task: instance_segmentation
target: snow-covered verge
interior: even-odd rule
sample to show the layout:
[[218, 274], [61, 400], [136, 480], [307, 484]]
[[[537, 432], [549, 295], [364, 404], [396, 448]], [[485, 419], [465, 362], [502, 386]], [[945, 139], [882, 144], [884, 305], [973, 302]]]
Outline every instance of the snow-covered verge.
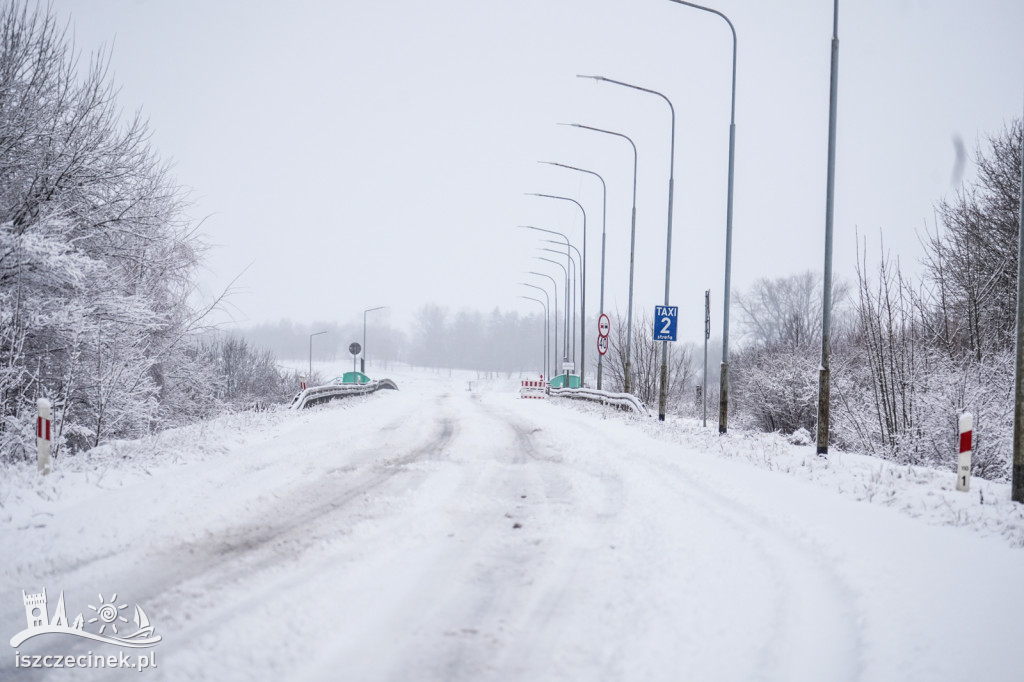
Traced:
[[0, 472], [0, 523], [10, 523], [14, 528], [25, 529], [41, 519], [58, 513], [66, 506], [75, 504], [101, 491], [127, 487], [145, 477], [159, 476], [184, 464], [198, 463], [210, 458], [225, 455], [282, 421], [294, 418], [282, 405], [267, 411], [230, 414], [188, 426], [170, 429], [142, 439], [110, 442], [74, 456], [63, 456], [53, 460], [53, 472], [47, 476], [39, 475], [35, 462], [18, 462], [4, 466]]
[[717, 424], [710, 422], [705, 429], [697, 419], [678, 418], [668, 414], [665, 422], [659, 422], [656, 415], [641, 417], [592, 403], [563, 400], [559, 404], [585, 413], [600, 414], [602, 418], [619, 420], [654, 438], [727, 459], [744, 461], [763, 469], [792, 476], [821, 485], [853, 499], [891, 507], [933, 525], [944, 525], [967, 528], [983, 537], [998, 536], [1014, 547], [1024, 547], [1024, 505], [1010, 500], [1010, 485], [972, 477], [969, 492], [956, 491], [956, 473], [921, 466], [901, 465], [868, 455], [845, 452], [832, 447], [827, 456], [817, 456], [814, 444], [798, 445], [782, 434], [732, 429], [724, 437], [717, 432]]

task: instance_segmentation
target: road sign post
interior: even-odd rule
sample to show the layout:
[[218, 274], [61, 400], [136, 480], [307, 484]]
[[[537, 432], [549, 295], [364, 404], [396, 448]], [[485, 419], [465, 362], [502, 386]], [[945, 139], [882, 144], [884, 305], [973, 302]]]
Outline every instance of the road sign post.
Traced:
[[[607, 352], [609, 347], [610, 319], [607, 314], [602, 313], [599, 318], [598, 325], [598, 339], [597, 344], [599, 355], [602, 359]], [[599, 372], [598, 390], [602, 389]]]
[[[654, 322], [654, 340], [662, 342], [662, 355], [659, 397], [659, 421], [664, 421], [667, 409], [668, 364], [667, 359], [668, 348], [666, 343], [677, 341], [678, 306], [664, 306], [656, 306]], [[668, 296], [666, 283], [666, 301]], [[669, 275], [666, 271], [666, 282]]]
[[353, 357], [353, 372], [357, 372], [356, 365], [356, 359], [362, 349], [361, 345], [357, 341], [350, 344], [348, 349], [350, 353]]

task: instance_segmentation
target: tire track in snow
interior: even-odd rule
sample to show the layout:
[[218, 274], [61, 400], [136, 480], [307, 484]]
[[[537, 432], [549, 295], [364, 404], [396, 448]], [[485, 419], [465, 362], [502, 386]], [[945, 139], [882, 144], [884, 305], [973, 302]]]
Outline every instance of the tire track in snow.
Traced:
[[[198, 599], [222, 585], [233, 585], [271, 569], [280, 568], [283, 559], [297, 560], [307, 548], [335, 537], [338, 533], [338, 515], [359, 501], [369, 501], [370, 494], [385, 488], [398, 477], [409, 478], [406, 489], [416, 487], [428, 474], [408, 467], [421, 461], [441, 459], [456, 433], [454, 419], [446, 416], [431, 419], [433, 433], [426, 442], [399, 456], [382, 459], [376, 456], [382, 446], [378, 445], [356, 448], [351, 460], [377, 459], [376, 463], [365, 466], [347, 464], [323, 470], [315, 481], [289, 489], [279, 496], [274, 493], [271, 505], [246, 518], [215, 530], [198, 540], [173, 541], [146, 548], [145, 553], [132, 557], [133, 565], [127, 567], [123, 554], [105, 553], [75, 566], [75, 570], [93, 569], [105, 573], [105, 582], [118, 585], [121, 592], [129, 592], [152, 612], [161, 610], [161, 603], [172, 599], [174, 606], [163, 610], [178, 611], [182, 609], [181, 599], [192, 595]], [[390, 437], [408, 440], [406, 432], [419, 426], [415, 421], [400, 416], [380, 430]], [[198, 625], [191, 625], [173, 636], [177, 645], [186, 647], [203, 635]], [[260, 599], [244, 599], [233, 607], [220, 608], [218, 618], [259, 606]], [[92, 649], [90, 643], [75, 640], [64, 647], [70, 655], [78, 655]], [[24, 679], [42, 679], [44, 671], [27, 671]], [[205, 578], [202, 589], [198, 590], [190, 585]], [[438, 410], [443, 409], [446, 395], [437, 401]], [[22, 650], [29, 653], [33, 647], [27, 644]]]
[[[528, 503], [518, 504], [515, 518], [523, 527], [509, 535], [507, 526], [476, 542], [487, 549], [486, 562], [478, 562], [471, 580], [484, 588], [475, 590], [473, 602], [461, 605], [462, 615], [447, 614], [469, 624], [470, 635], [461, 636], [438, 652], [430, 679], [460, 680], [495, 679], [536, 679], [536, 662], [556, 659], [561, 621], [571, 609], [575, 584], [596, 547], [605, 548], [605, 524], [622, 510], [622, 482], [613, 476], [599, 475], [566, 462], [558, 450], [557, 442], [542, 428], [512, 411], [477, 399], [483, 417], [495, 425], [493, 438], [497, 453], [508, 458], [507, 475], [497, 482], [502, 490], [529, 490]], [[582, 477], [592, 479], [603, 494], [593, 497], [573, 483]], [[510, 435], [514, 444], [510, 452], [505, 446], [501, 431]]]
[[[726, 496], [711, 487], [694, 473], [643, 452], [633, 444], [619, 442], [616, 449], [628, 455], [629, 461], [642, 466], [652, 473], [650, 479], [671, 495], [682, 495], [704, 507], [718, 520], [732, 528], [763, 560], [763, 564], [782, 591], [772, 597], [774, 624], [770, 638], [759, 648], [760, 678], [770, 680], [858, 680], [863, 672], [863, 637], [858, 621], [856, 594], [830, 564], [827, 556], [787, 529], [737, 500]], [[675, 487], [672, 481], [678, 481], [683, 484]]]

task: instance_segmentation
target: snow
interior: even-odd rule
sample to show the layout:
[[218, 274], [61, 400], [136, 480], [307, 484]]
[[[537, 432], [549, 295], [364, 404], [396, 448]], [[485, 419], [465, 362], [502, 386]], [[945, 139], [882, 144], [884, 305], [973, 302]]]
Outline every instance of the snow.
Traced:
[[[571, 400], [518, 400], [518, 378], [478, 380], [475, 374], [387, 371], [401, 388], [296, 412], [245, 413], [95, 450], [86, 456], [54, 462], [54, 473], [43, 479], [29, 465], [7, 469], [0, 484], [2, 628], [8, 638], [26, 626], [19, 591], [65, 592], [70, 618], [107, 590], [143, 606], [163, 641], [155, 648], [157, 668], [144, 672], [149, 679], [700, 680], [1017, 680], [1022, 666], [1020, 615], [1024, 602], [1024, 506], [1010, 502], [1008, 486], [974, 479], [969, 494], [955, 491], [955, 473], [895, 465], [857, 454], [833, 452], [826, 459], [777, 435], [718, 431], [670, 416], [665, 423]], [[86, 653], [88, 645], [38, 636], [20, 647], [24, 653]], [[0, 659], [0, 678], [32, 679], [9, 655]], [[102, 678], [105, 671], [78, 670], [75, 679]]]

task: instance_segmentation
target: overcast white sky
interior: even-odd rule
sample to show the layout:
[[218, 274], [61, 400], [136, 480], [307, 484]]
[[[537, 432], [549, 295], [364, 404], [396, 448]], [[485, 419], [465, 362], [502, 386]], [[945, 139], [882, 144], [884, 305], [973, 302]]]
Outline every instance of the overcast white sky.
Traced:
[[[724, 258], [731, 38], [721, 18], [663, 0], [237, 1], [54, 0], [54, 11], [71, 21], [81, 51], [113, 46], [112, 65], [124, 109], [143, 108], [154, 129], [153, 142], [195, 196], [194, 214], [212, 245], [202, 285], [211, 294], [243, 271], [232, 315], [239, 326], [281, 319], [355, 321], [364, 308], [389, 304], [394, 322], [408, 321], [425, 301], [460, 308], [535, 310], [517, 297], [539, 240], [514, 226], [527, 223], [569, 233], [582, 250], [582, 220], [573, 204], [522, 196], [527, 191], [577, 198], [587, 208], [588, 313], [597, 310], [600, 267], [601, 197], [597, 179], [536, 163], [547, 159], [600, 172], [608, 183], [606, 309], [626, 311], [632, 155], [624, 140], [555, 125], [573, 121], [630, 135], [639, 147], [636, 306], [650, 310], [663, 300], [669, 146], [669, 111], [661, 99], [615, 86], [577, 79], [575, 74], [598, 74], [658, 90], [673, 100], [677, 114], [671, 303], [683, 306], [682, 336], [702, 338], [703, 290], [712, 289], [713, 335], [720, 335]], [[880, 230], [889, 248], [911, 265], [922, 255], [917, 235], [932, 219], [934, 202], [952, 189], [958, 135], [971, 153], [982, 138], [1020, 115], [1024, 101], [1024, 3], [1019, 0], [849, 0], [841, 4], [835, 263], [836, 276], [853, 278], [856, 227], [867, 237], [875, 256]], [[742, 291], [758, 278], [822, 269], [832, 1], [828, 0], [719, 0], [711, 5], [729, 15], [739, 34], [733, 288]]]

